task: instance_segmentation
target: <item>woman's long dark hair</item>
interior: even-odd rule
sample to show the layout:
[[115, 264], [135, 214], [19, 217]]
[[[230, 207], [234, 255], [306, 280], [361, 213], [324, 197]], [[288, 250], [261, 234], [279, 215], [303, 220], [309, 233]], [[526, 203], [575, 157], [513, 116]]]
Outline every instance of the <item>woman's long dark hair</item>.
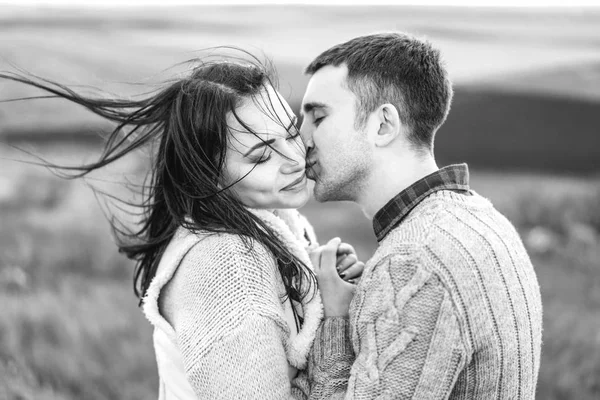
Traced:
[[220, 185], [229, 135], [227, 116], [232, 114], [251, 133], [257, 134], [237, 117], [236, 110], [242, 101], [265, 95], [267, 86], [275, 86], [274, 68], [268, 63], [262, 63], [253, 55], [249, 60], [216, 60], [200, 62], [187, 76], [172, 82], [156, 93], [140, 100], [86, 97], [59, 83], [25, 74], [11, 73], [0, 73], [0, 79], [8, 79], [43, 89], [56, 97], [67, 99], [117, 124], [106, 140], [102, 153], [97, 161], [73, 167], [44, 163], [53, 169], [68, 172], [68, 178], [79, 178], [105, 166], [144, 146], [153, 144], [155, 148], [152, 165], [142, 189], [143, 199], [140, 205], [142, 218], [138, 229], [129, 230], [112, 217], [111, 225], [117, 239], [120, 252], [137, 261], [134, 273], [134, 291], [141, 303], [156, 272], [163, 253], [179, 227], [184, 227], [193, 231], [225, 232], [239, 235], [251, 252], [253, 239], [265, 246], [275, 257], [286, 291], [286, 297], [299, 301], [310, 294], [316, 281], [313, 272], [292, 254], [271, 229], [251, 212], [228, 190]]

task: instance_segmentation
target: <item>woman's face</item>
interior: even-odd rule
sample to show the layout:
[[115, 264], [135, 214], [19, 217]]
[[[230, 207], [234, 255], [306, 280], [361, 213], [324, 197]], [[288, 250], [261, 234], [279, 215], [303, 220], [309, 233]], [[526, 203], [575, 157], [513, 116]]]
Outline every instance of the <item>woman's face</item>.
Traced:
[[242, 178], [230, 188], [245, 206], [258, 209], [300, 208], [309, 200], [309, 193], [305, 171], [305, 149], [296, 126], [296, 118], [287, 103], [271, 86], [263, 93], [245, 101], [236, 111], [238, 116], [258, 137], [244, 128], [232, 113], [227, 117], [230, 133], [224, 166], [224, 184], [228, 186]]

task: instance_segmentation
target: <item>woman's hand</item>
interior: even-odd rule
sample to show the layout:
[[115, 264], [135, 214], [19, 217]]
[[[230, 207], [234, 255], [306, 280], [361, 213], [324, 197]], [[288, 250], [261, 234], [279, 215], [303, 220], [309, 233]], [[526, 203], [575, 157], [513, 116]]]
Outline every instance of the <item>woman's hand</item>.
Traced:
[[338, 273], [342, 279], [350, 283], [357, 283], [362, 275], [365, 266], [364, 262], [358, 260], [355, 249], [349, 244], [342, 242], [339, 246], [336, 255], [337, 255], [336, 266]]
[[[341, 278], [336, 267], [338, 264], [338, 253], [342, 243], [339, 238], [334, 238], [325, 245], [317, 248], [310, 253], [311, 261], [315, 269], [317, 280], [323, 303], [324, 309], [325, 317], [347, 317], [350, 303], [354, 295], [355, 285], [345, 281]], [[354, 271], [357, 270], [362, 274], [362, 268], [351, 269], [352, 275], [348, 274], [348, 269], [356, 264], [356, 262], [350, 263], [351, 262], [343, 263], [344, 259], [354, 252], [351, 246], [342, 248], [344, 256], [340, 262], [344, 265], [345, 276], [354, 276]]]

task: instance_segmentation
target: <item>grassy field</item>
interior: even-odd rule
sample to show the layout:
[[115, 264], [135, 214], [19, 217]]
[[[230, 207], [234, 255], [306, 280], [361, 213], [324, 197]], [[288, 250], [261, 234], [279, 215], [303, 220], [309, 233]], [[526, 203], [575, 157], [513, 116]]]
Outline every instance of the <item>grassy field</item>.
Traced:
[[[514, 222], [528, 247], [541, 284], [544, 308], [544, 341], [537, 399], [549, 400], [600, 398], [600, 152], [600, 137], [597, 133], [597, 111], [600, 98], [600, 55], [597, 28], [600, 23], [600, 11], [529, 11], [417, 8], [287, 7], [160, 9], [109, 9], [95, 10], [10, 8], [0, 6], [0, 70], [13, 69], [15, 65], [34, 73], [75, 85], [90, 85], [129, 95], [143, 90], [122, 82], [156, 82], [183, 71], [167, 67], [197, 55], [196, 49], [231, 43], [248, 49], [264, 50], [280, 70], [282, 92], [296, 108], [307, 80], [299, 72], [313, 56], [330, 45], [359, 34], [396, 28], [427, 36], [441, 48], [458, 89], [451, 115], [439, 138], [436, 150], [441, 162], [466, 161], [473, 165], [471, 184]], [[100, 400], [156, 398], [157, 376], [149, 323], [142, 316], [132, 289], [133, 264], [117, 253], [108, 225], [96, 198], [83, 182], [61, 180], [45, 170], [8, 160], [21, 156], [4, 144], [15, 141], [52, 161], [76, 163], [93, 156], [95, 149], [87, 143], [103, 125], [84, 111], [59, 101], [0, 103], [0, 361], [0, 400]], [[303, 209], [323, 241], [337, 235], [355, 245], [361, 258], [368, 259], [376, 245], [370, 224], [354, 204], [309, 204]], [[127, 188], [107, 181], [124, 182], [124, 171], [135, 181], [145, 165], [138, 159], [129, 159], [88, 182], [119, 196], [128, 196]], [[0, 100], [37, 94], [20, 86], [0, 81]]]

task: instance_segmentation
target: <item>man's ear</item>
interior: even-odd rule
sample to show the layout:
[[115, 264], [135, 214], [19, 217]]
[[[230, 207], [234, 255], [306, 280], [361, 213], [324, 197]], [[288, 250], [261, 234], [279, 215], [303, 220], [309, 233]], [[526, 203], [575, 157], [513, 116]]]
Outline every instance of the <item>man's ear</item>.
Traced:
[[386, 147], [396, 139], [401, 133], [403, 128], [398, 111], [394, 105], [387, 103], [380, 106], [377, 111], [377, 115], [379, 124], [379, 128], [375, 140], [375, 145], [379, 147]]

